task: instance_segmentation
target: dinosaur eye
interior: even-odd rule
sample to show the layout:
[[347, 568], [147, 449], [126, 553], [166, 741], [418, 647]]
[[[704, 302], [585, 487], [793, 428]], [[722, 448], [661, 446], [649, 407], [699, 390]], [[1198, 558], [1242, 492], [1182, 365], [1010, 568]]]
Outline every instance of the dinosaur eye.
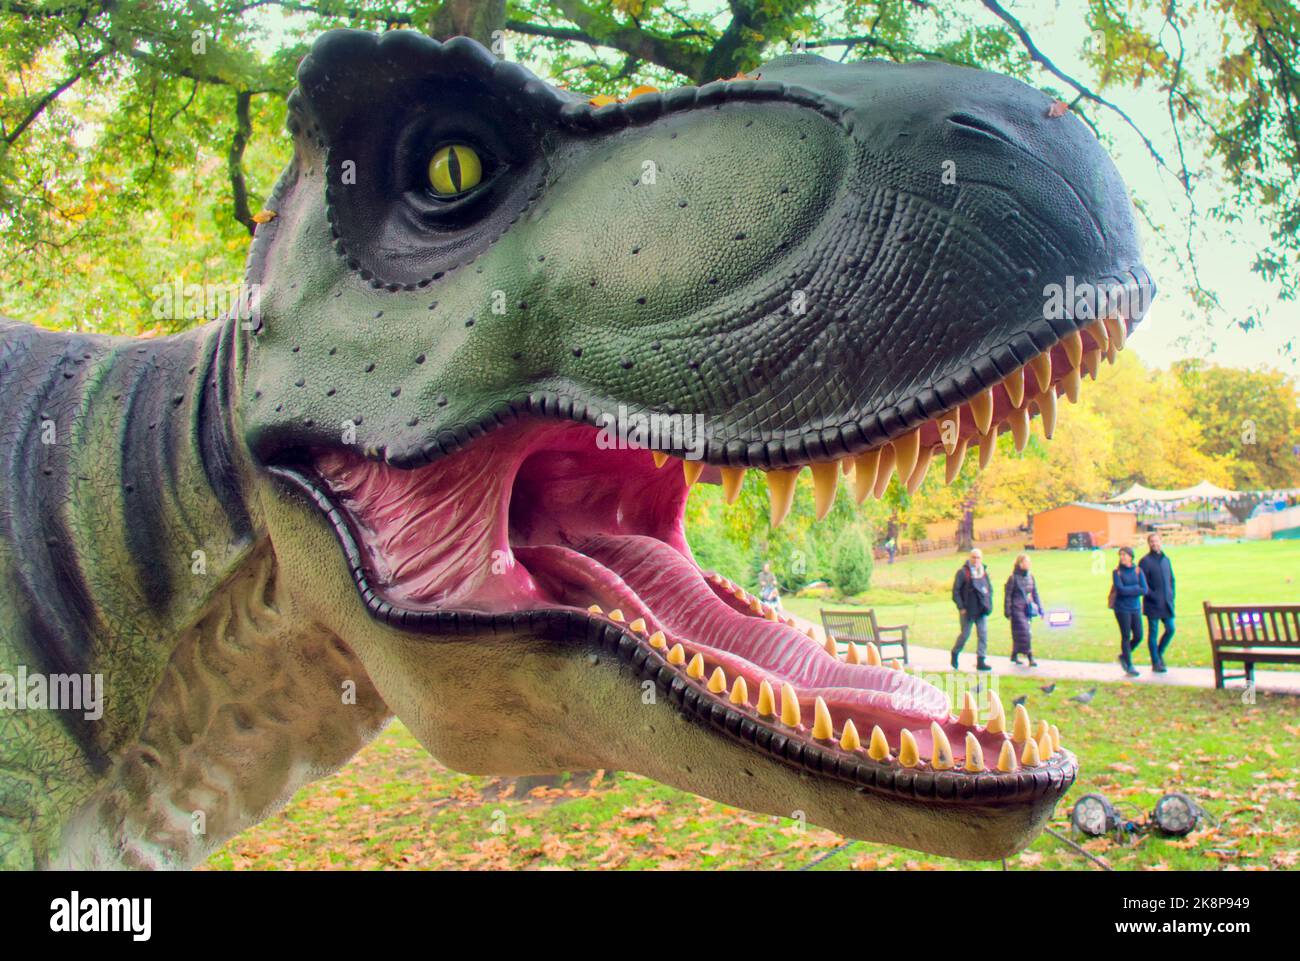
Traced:
[[444, 146], [437, 150], [429, 163], [428, 174], [431, 187], [437, 196], [449, 198], [463, 194], [479, 184], [482, 178], [482, 163], [478, 153], [470, 146], [458, 143]]

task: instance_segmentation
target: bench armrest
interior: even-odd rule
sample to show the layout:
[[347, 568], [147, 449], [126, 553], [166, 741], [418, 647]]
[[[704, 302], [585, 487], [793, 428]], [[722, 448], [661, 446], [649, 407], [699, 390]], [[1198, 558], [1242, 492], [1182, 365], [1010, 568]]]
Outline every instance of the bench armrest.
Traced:
[[882, 636], [890, 632], [895, 632], [899, 634], [901, 639], [907, 639], [908, 635], [908, 625], [877, 625], [877, 634]]

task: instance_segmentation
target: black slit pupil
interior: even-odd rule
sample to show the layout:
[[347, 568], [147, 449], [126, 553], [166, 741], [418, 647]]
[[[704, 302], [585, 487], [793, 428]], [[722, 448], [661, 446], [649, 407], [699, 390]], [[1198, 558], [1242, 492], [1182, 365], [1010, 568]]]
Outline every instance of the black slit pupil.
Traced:
[[448, 155], [448, 171], [450, 180], [453, 187], [453, 192], [458, 193], [462, 190], [462, 173], [457, 148], [449, 148]]

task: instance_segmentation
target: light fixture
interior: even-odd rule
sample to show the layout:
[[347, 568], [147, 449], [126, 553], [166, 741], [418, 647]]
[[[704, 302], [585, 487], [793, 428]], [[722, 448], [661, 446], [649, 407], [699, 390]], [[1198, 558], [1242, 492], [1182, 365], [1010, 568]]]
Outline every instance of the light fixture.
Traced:
[[1115, 832], [1119, 824], [1119, 816], [1113, 805], [1104, 797], [1098, 794], [1087, 794], [1080, 798], [1074, 805], [1071, 812], [1071, 822], [1075, 830], [1092, 837], [1098, 837]]
[[1185, 794], [1176, 792], [1167, 794], [1160, 798], [1152, 812], [1151, 819], [1162, 833], [1172, 836], [1184, 836], [1194, 831], [1206, 813], [1198, 804]]

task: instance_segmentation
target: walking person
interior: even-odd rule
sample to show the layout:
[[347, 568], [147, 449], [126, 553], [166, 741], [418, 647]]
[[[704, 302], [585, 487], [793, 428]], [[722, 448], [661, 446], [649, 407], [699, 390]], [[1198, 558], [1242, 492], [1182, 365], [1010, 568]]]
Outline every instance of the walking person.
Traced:
[[1134, 562], [1134, 551], [1128, 547], [1120, 547], [1118, 567], [1112, 572], [1111, 603], [1120, 630], [1121, 652], [1118, 660], [1126, 675], [1130, 677], [1139, 676], [1131, 661], [1132, 650], [1142, 643], [1141, 601], [1149, 589], [1144, 575]]
[[993, 598], [991, 580], [983, 563], [982, 550], [975, 548], [970, 551], [967, 562], [957, 571], [954, 581], [952, 595], [960, 617], [960, 631], [951, 654], [950, 662], [953, 670], [957, 670], [959, 655], [969, 638], [972, 627], [977, 633], [977, 659], [976, 670], [982, 672], [992, 670], [986, 661], [987, 651], [987, 619], [993, 608]]
[[[1170, 560], [1162, 549], [1162, 538], [1158, 532], [1151, 532], [1147, 539], [1149, 551], [1140, 561], [1139, 568], [1147, 582], [1149, 590], [1143, 600], [1143, 608], [1147, 623], [1148, 648], [1154, 673], [1166, 673], [1164, 655], [1175, 633], [1174, 601], [1175, 597], [1175, 581]], [[1164, 628], [1157, 643], [1157, 626]]]
[[777, 581], [771, 567], [770, 561], [765, 561], [758, 576], [759, 592], [759, 600], [776, 609], [781, 609], [781, 605]]
[[1021, 655], [1025, 655], [1029, 667], [1037, 667], [1032, 648], [1032, 620], [1043, 615], [1043, 606], [1037, 590], [1035, 580], [1030, 571], [1031, 562], [1028, 554], [1022, 553], [1016, 559], [1013, 570], [1004, 587], [1004, 615], [1010, 622], [1012, 641], [1011, 663], [1019, 665]]

